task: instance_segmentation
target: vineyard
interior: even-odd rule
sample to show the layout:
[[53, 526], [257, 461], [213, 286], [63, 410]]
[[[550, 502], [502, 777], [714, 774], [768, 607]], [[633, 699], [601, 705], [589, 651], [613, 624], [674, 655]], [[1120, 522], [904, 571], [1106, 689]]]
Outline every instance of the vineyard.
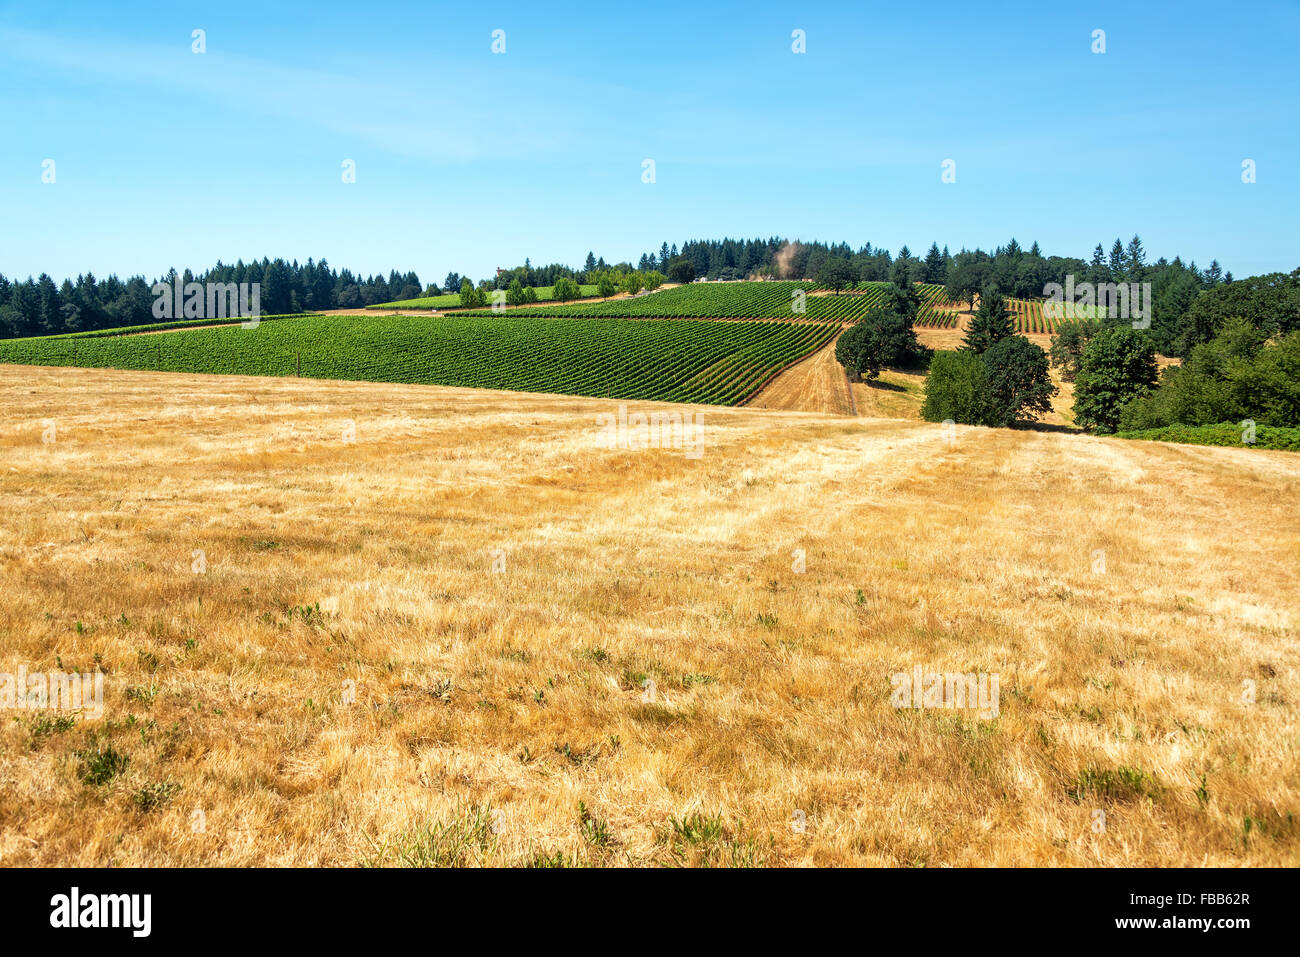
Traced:
[[[510, 311], [513, 317], [565, 318], [718, 319], [789, 319], [795, 321], [849, 323], [858, 321], [872, 308], [884, 304], [889, 283], [861, 283], [855, 291], [836, 295], [820, 291], [816, 283], [792, 281], [762, 282], [694, 283], [640, 296], [604, 301], [527, 307]], [[923, 302], [916, 324], [921, 326], [952, 327], [957, 326], [956, 314], [945, 309], [953, 305], [944, 298], [942, 286], [918, 286]], [[497, 315], [490, 310], [474, 310], [460, 315], [485, 317]]]
[[137, 336], [61, 337], [0, 341], [0, 363], [240, 375], [280, 376], [427, 384], [618, 398], [734, 405], [747, 399], [779, 370], [830, 342], [840, 330], [836, 323], [774, 322], [602, 321], [567, 323], [528, 318], [313, 317], [281, 319], [248, 330], [236, 325]]
[[[1013, 312], [1015, 329], [1018, 333], [1041, 334], [1057, 334], [1060, 325], [1064, 320], [1064, 311], [1069, 307], [1064, 304], [1056, 307], [1062, 311], [1060, 316], [1051, 314], [1053, 304], [1046, 300], [1007, 299], [1007, 306]], [[1074, 309], [1079, 318], [1088, 313], [1099, 317], [1104, 314], [1104, 309], [1075, 304]]]
[[958, 313], [969, 309], [969, 305], [951, 300], [945, 295], [943, 286], [935, 284], [920, 284], [918, 288], [922, 297], [922, 304], [914, 324], [918, 327], [941, 328], [958, 328]]
[[[460, 307], [460, 298], [459, 293], [442, 294], [444, 295], [421, 297], [369, 305], [364, 308], [371, 310], [434, 309], [456, 309]], [[554, 298], [554, 286], [534, 287], [538, 301], [543, 302]], [[580, 285], [580, 294], [583, 298], [594, 297], [597, 293], [598, 287], [594, 285]]]
[[1007, 306], [1011, 311], [1016, 332], [1035, 334], [1055, 333], [1058, 319], [1044, 313], [1044, 300], [1006, 299]]

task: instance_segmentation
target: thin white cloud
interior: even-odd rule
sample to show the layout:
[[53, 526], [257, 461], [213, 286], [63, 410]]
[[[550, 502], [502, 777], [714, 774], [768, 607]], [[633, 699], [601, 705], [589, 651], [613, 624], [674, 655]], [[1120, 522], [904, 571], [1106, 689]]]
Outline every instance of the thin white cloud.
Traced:
[[[450, 162], [523, 157], [593, 146], [578, 117], [537, 102], [519, 103], [521, 93], [510, 88], [525, 84], [504, 65], [488, 64], [472, 70], [431, 63], [405, 66], [399, 79], [382, 78], [385, 69], [367, 70], [365, 75], [288, 65], [224, 50], [210, 37], [206, 54], [192, 53], [187, 39], [174, 48], [65, 36], [11, 27], [0, 27], [0, 45], [10, 61], [27, 61], [42, 71], [57, 71], [61, 79], [84, 77], [101, 85], [131, 89], [155, 98], [157, 90], [180, 91], [233, 110], [304, 124], [363, 141], [382, 151], [419, 158]], [[501, 109], [501, 97], [509, 91], [513, 109]]]

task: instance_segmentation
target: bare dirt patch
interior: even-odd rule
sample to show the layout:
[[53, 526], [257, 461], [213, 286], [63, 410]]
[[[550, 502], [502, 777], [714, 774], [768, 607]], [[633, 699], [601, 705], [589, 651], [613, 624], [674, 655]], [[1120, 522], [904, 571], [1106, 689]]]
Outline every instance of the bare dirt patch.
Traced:
[[853, 415], [853, 405], [843, 368], [835, 359], [835, 341], [781, 373], [747, 404], [755, 408], [790, 410], [846, 415]]

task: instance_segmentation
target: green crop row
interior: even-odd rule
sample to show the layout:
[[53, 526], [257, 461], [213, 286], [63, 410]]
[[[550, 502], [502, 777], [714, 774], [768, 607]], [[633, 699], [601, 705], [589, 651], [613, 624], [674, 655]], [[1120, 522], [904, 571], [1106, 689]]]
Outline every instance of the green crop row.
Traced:
[[[459, 292], [436, 296], [422, 297], [379, 304], [374, 304], [364, 307], [370, 310], [433, 309], [457, 309], [460, 305]], [[554, 286], [534, 287], [538, 302], [544, 302], [554, 298]], [[580, 295], [584, 298], [597, 296], [598, 287], [594, 285], [580, 285]]]
[[[1016, 331], [1020, 333], [1056, 334], [1069, 306], [1063, 304], [1057, 305], [1041, 299], [1016, 299], [1012, 298], [1007, 300], [1007, 304], [1014, 316], [1013, 320]], [[1091, 316], [1099, 318], [1104, 315], [1104, 309], [1098, 307], [1076, 304], [1073, 308], [1073, 314], [1080, 317]], [[1061, 310], [1059, 315], [1054, 313], [1053, 308], [1054, 304], [1056, 309]]]
[[[837, 295], [820, 292], [816, 283], [788, 281], [761, 282], [693, 283], [639, 296], [605, 301], [547, 305], [511, 310], [511, 316], [557, 318], [758, 319], [762, 318], [845, 323], [858, 321], [870, 308], [883, 304], [889, 287], [887, 283], [859, 283], [860, 290]], [[942, 286], [918, 286], [925, 304], [937, 304], [942, 295]], [[489, 310], [475, 310], [464, 314], [485, 317], [494, 314]]]
[[836, 323], [780, 322], [598, 321], [570, 323], [520, 317], [509, 320], [452, 317], [314, 316], [282, 319], [249, 330], [236, 325], [137, 336], [44, 338], [0, 341], [0, 363], [242, 375], [293, 376], [298, 369], [303, 377], [425, 384], [731, 405], [743, 402], [780, 369], [831, 341], [840, 329]]

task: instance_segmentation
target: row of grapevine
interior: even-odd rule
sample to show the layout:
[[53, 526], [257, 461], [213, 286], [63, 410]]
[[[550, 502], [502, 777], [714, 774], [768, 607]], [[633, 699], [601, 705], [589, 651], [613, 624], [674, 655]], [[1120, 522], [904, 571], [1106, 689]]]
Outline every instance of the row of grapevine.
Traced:
[[143, 336], [0, 340], [0, 363], [285, 377], [300, 369], [303, 377], [430, 384], [634, 399], [733, 404], [743, 402], [775, 371], [829, 343], [839, 331], [838, 323], [642, 321], [597, 320], [571, 323], [525, 318], [508, 320], [455, 317], [310, 317], [281, 319], [252, 329], [228, 326]]
[[[460, 293], [447, 293], [439, 295], [415, 298], [368, 305], [365, 309], [380, 311], [384, 310], [447, 309], [458, 309], [460, 305]], [[554, 298], [554, 286], [534, 287], [538, 302], [545, 302]], [[581, 298], [589, 298], [598, 295], [598, 287], [593, 284], [583, 284], [578, 287]]]
[[[1008, 299], [1007, 303], [1014, 315], [1015, 330], [1020, 333], [1041, 334], [1056, 334], [1068, 308], [1045, 300]], [[1080, 317], [1086, 314], [1101, 315], [1104, 310], [1094, 307], [1075, 305], [1074, 310]], [[1061, 311], [1055, 314], [1054, 309]]]
[[[642, 296], [597, 302], [545, 305], [515, 309], [502, 314], [483, 309], [458, 314], [483, 317], [537, 318], [784, 319], [800, 321], [853, 323], [862, 318], [868, 310], [885, 302], [890, 283], [861, 283], [855, 291], [839, 294], [827, 293], [812, 282], [769, 281], [760, 282], [693, 283]], [[919, 290], [925, 303], [935, 315], [934, 325], [945, 320], [933, 306], [945, 304], [941, 286], [920, 286]]]
[[1042, 309], [1042, 302], [1038, 300], [1007, 299], [1007, 305], [1013, 315], [1013, 321], [1016, 332], [1020, 333], [1037, 334], [1056, 330], [1048, 328], [1048, 318], [1044, 316]]

